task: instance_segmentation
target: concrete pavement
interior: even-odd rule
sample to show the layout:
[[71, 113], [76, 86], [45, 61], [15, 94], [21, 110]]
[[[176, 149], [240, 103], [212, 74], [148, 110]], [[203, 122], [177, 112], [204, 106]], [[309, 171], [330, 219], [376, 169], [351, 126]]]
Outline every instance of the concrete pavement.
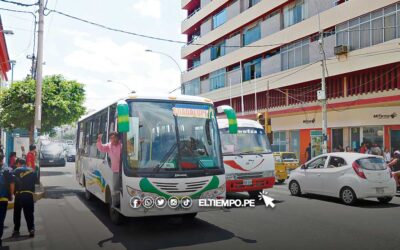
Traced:
[[[337, 199], [318, 196], [291, 197], [285, 184], [276, 186], [270, 190], [270, 195], [276, 199], [276, 207], [273, 209], [265, 207], [260, 201], [256, 208], [234, 208], [200, 214], [192, 223], [185, 223], [178, 217], [165, 217], [128, 219], [124, 225], [116, 226], [110, 222], [106, 207], [100, 201], [86, 202], [83, 191], [76, 183], [73, 164], [65, 168], [50, 168], [43, 171], [42, 180], [48, 195], [36, 203], [36, 224], [37, 234], [34, 239], [23, 237], [16, 240], [9, 237], [12, 230], [12, 213], [7, 214], [4, 245], [9, 249], [160, 249], [317, 249], [397, 249], [400, 244], [400, 237], [397, 220], [400, 210], [400, 197], [395, 198], [389, 205], [382, 205], [374, 200], [367, 200], [354, 207], [345, 206]], [[233, 198], [248, 198], [243, 194], [235, 194]], [[20, 232], [27, 234], [25, 226]]]

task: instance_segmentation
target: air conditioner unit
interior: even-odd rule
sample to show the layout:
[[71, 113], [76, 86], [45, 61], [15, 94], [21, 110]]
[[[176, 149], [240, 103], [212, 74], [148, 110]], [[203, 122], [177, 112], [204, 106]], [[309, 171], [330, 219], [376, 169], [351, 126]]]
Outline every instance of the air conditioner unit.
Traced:
[[334, 54], [336, 55], [340, 55], [347, 54], [348, 52], [348, 47], [345, 45], [340, 45], [335, 47], [334, 48]]

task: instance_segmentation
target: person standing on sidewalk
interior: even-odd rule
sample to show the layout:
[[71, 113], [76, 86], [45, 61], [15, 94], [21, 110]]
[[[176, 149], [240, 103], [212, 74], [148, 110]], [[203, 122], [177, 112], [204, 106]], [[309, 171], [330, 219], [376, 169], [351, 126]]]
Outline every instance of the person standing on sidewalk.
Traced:
[[102, 144], [102, 138], [103, 134], [98, 135], [97, 143], [97, 147], [100, 152], [107, 153], [111, 161], [111, 169], [113, 173], [112, 184], [112, 205], [117, 208], [119, 205], [120, 173], [120, 162], [122, 145], [119, 139], [117, 132], [111, 132], [109, 136], [110, 142], [106, 144]]
[[[0, 166], [0, 249], [2, 246], [2, 239], [4, 226], [4, 222], [6, 217], [8, 204], [9, 201], [12, 201], [14, 190], [14, 185], [13, 176], [9, 168], [8, 168], [4, 166]], [[0, 165], [2, 165], [4, 159], [4, 155], [0, 155]]]
[[16, 164], [17, 168], [14, 170], [15, 186], [14, 218], [13, 216], [14, 226], [13, 237], [19, 236], [19, 232], [21, 221], [21, 211], [23, 210], [29, 233], [29, 237], [34, 237], [34, 201], [33, 197], [35, 189], [35, 175], [32, 168], [26, 166], [25, 160], [21, 159], [17, 159]]

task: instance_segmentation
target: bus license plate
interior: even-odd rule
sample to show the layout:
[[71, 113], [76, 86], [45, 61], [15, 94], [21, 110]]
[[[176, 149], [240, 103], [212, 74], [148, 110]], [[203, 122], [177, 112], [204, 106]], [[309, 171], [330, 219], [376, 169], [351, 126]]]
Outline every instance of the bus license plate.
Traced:
[[243, 180], [243, 185], [247, 186], [251, 186], [252, 184], [252, 180], [251, 179], [249, 180]]
[[384, 192], [384, 188], [376, 188], [377, 194], [383, 194]]

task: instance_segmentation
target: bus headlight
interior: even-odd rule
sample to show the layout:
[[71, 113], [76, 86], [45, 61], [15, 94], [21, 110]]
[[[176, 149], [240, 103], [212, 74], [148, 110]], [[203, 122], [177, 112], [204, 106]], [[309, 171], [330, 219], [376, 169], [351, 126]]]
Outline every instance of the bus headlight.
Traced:
[[140, 190], [138, 190], [128, 186], [127, 187], [126, 185], [128, 194], [132, 197], [141, 197], [139, 198], [143, 199], [147, 197], [150, 197], [154, 199], [154, 200], [159, 197], [158, 195], [153, 193], [143, 192]]
[[275, 171], [273, 170], [269, 170], [271, 171], [264, 171], [262, 174], [263, 177], [273, 177], [275, 175]]
[[226, 180], [231, 181], [232, 180], [236, 180], [236, 175], [234, 174], [226, 174], [225, 176]]
[[218, 199], [225, 198], [226, 192], [226, 185], [224, 184], [219, 187], [220, 188], [210, 190], [205, 192], [201, 194], [200, 199]]

